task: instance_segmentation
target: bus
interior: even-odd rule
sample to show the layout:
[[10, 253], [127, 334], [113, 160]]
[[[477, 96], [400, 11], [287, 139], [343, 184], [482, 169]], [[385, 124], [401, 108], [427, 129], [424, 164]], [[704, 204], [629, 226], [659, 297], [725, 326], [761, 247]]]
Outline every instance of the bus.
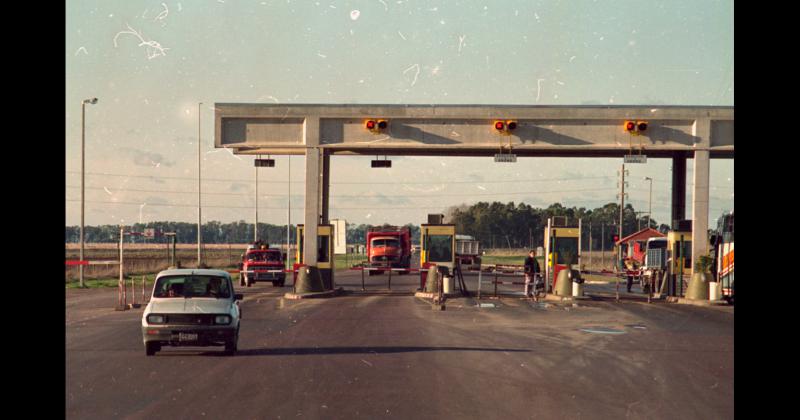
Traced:
[[728, 214], [723, 214], [718, 220], [717, 230], [712, 234], [712, 242], [714, 249], [714, 265], [716, 281], [720, 283], [723, 298], [732, 304], [734, 300], [734, 212], [732, 211]]

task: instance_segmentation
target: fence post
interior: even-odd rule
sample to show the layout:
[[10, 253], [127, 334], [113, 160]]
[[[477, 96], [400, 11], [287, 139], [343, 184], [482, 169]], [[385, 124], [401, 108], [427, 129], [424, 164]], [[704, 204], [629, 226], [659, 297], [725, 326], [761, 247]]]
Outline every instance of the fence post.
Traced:
[[364, 276], [364, 267], [361, 267], [361, 273], [362, 287], [362, 291], [365, 291]]
[[388, 284], [388, 289], [391, 290], [391, 285], [392, 269], [390, 265], [389, 267]]

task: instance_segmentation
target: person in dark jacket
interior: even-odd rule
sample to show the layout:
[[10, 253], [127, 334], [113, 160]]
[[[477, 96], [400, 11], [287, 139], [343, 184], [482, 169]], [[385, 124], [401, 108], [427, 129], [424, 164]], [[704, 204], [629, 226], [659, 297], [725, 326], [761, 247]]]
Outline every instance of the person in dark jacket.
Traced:
[[[527, 297], [531, 297], [533, 293], [531, 287], [531, 286], [535, 281], [535, 274], [540, 273], [538, 262], [535, 258], [536, 254], [535, 250], [529, 250], [529, 256], [525, 260], [524, 264], [525, 272], [525, 294]], [[535, 292], [535, 285], [534, 290]]]

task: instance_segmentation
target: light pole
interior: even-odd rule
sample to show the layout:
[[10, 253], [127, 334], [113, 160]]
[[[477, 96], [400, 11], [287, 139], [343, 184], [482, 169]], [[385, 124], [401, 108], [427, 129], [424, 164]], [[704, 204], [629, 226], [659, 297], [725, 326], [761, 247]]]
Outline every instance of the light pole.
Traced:
[[[255, 244], [258, 240], [257, 226], [258, 224], [258, 163], [254, 164], [255, 174], [255, 216], [254, 235], [254, 239], [253, 243]], [[260, 155], [257, 155], [256, 160], [260, 159]]]
[[200, 142], [201, 134], [200, 126], [201, 118], [201, 108], [202, 102], [199, 102], [198, 105], [198, 218], [197, 241], [198, 248], [197, 253], [197, 267], [200, 268], [202, 259], [201, 250], [201, 140]]
[[[85, 103], [95, 104], [98, 102], [98, 98], [92, 98], [82, 100], [82, 114], [81, 149], [81, 214], [80, 237], [80, 251], [79, 260], [84, 261], [84, 209], [85, 202], [84, 198], [85, 190], [85, 114]], [[85, 287], [84, 280], [84, 266], [79, 264], [79, 282], [81, 288]]]
[[653, 179], [649, 177], [644, 177], [644, 181], [645, 180], [649, 181], [649, 206], [647, 223], [647, 227], [650, 228], [650, 222], [652, 215], [652, 183]]

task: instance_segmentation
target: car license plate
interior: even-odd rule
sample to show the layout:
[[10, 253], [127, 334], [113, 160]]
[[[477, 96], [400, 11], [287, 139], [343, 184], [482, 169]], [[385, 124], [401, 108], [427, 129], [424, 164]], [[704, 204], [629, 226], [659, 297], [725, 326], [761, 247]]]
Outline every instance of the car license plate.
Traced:
[[197, 341], [198, 337], [198, 333], [179, 333], [179, 341]]

